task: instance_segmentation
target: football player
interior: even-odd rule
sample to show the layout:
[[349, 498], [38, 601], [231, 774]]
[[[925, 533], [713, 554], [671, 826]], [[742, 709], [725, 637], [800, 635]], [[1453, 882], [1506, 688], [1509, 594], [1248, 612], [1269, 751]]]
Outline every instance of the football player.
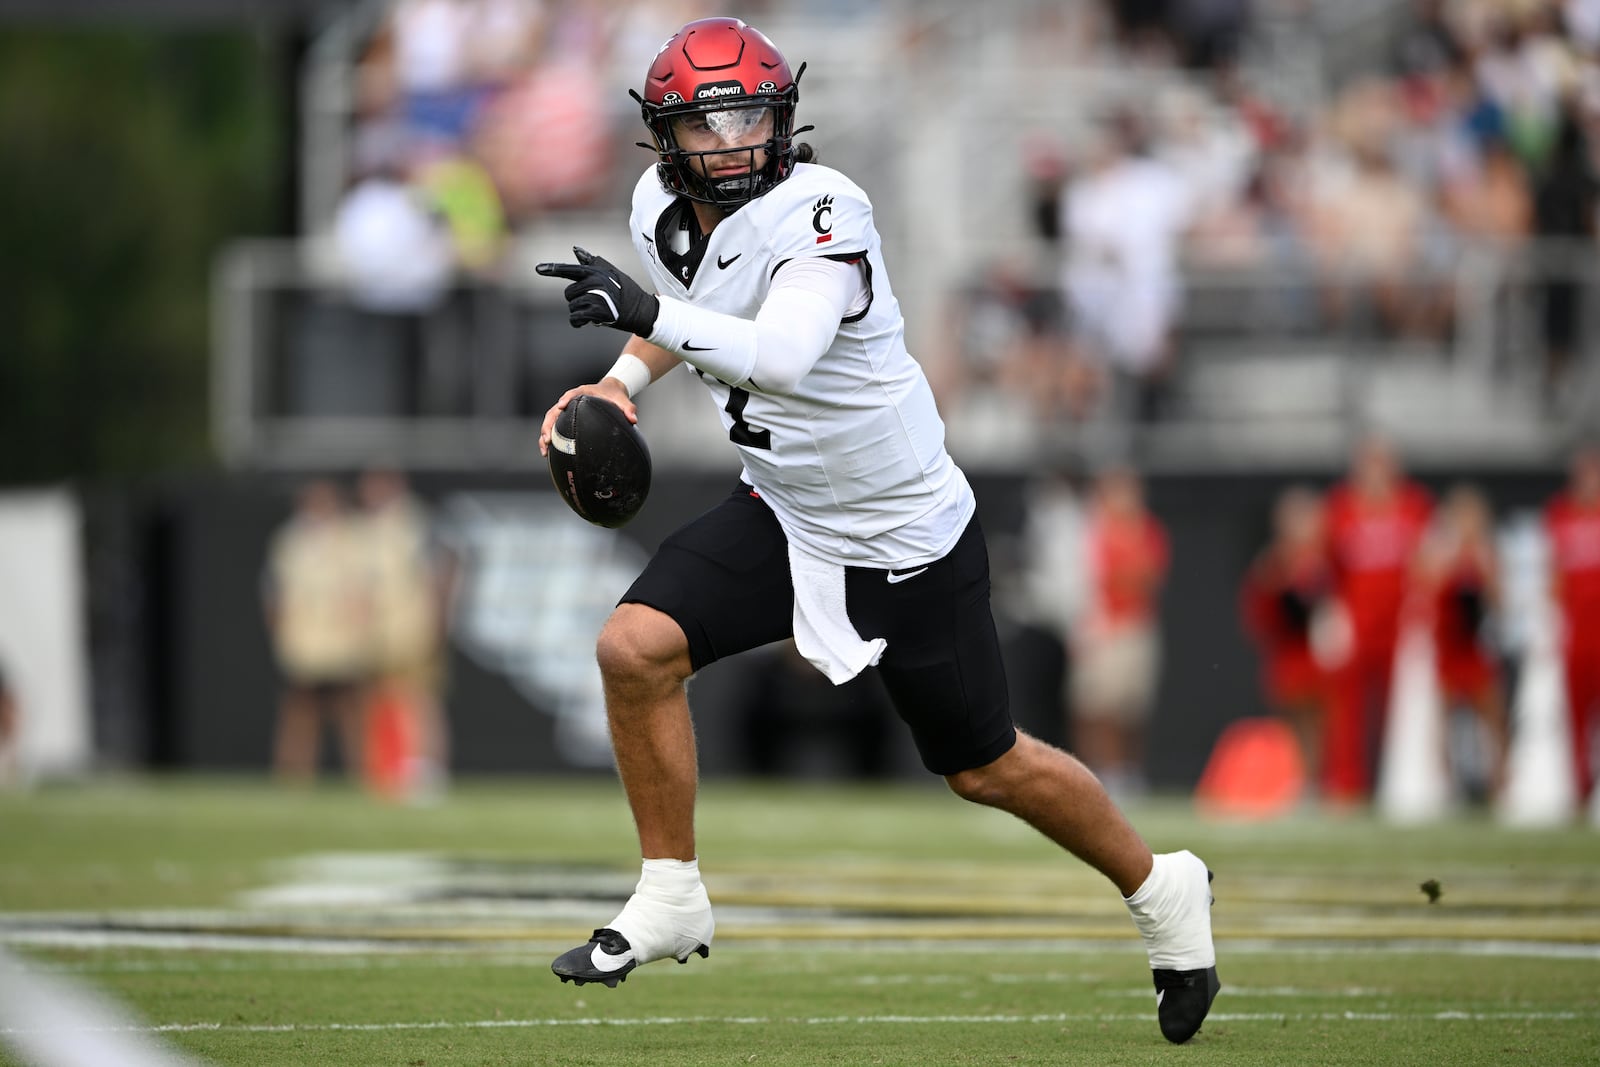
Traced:
[[1196, 1033], [1219, 987], [1210, 927], [1210, 871], [1189, 851], [1154, 856], [1094, 777], [1076, 759], [1015, 729], [990, 603], [987, 553], [969, 484], [944, 447], [944, 429], [926, 378], [909, 351], [867, 194], [842, 173], [814, 163], [794, 124], [800, 76], [767, 37], [734, 18], [691, 21], [667, 41], [650, 65], [639, 102], [658, 157], [634, 189], [630, 229], [649, 282], [645, 287], [605, 260], [575, 248], [577, 263], [541, 263], [538, 273], [566, 279], [571, 324], [609, 326], [629, 335], [615, 365], [599, 382], [567, 391], [545, 415], [539, 445], [546, 453], [555, 418], [579, 394], [605, 396], [637, 422], [636, 395], [683, 362], [709, 389], [744, 467], [739, 484], [722, 502], [666, 539], [599, 634], [597, 651], [617, 765], [645, 857], [636, 891], [616, 918], [552, 964], [561, 980], [614, 986], [641, 963], [707, 954], [715, 928], [695, 844], [696, 751], [684, 686], [690, 675], [720, 658], [793, 635], [802, 654], [837, 683], [875, 664], [926, 765], [961, 797], [1013, 813], [1107, 876], [1124, 896], [1153, 968], [1161, 1030], [1174, 1043]]

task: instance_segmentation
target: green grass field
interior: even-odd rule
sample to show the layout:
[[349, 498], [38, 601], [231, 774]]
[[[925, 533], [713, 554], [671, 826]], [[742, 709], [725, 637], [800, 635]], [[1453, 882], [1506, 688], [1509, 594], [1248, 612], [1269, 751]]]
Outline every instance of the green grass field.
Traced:
[[[711, 958], [643, 967], [616, 990], [558, 984], [547, 963], [613, 915], [637, 875], [629, 816], [612, 779], [464, 782], [435, 807], [396, 808], [340, 786], [293, 794], [259, 780], [130, 780], [0, 796], [0, 946], [23, 962], [26, 982], [80, 984], [117, 1001], [134, 1019], [126, 1033], [212, 1065], [761, 1064], [1600, 1064], [1600, 835], [1591, 830], [1511, 831], [1479, 818], [1401, 830], [1355, 814], [1258, 824], [1202, 822], [1178, 801], [1149, 802], [1129, 812], [1157, 850], [1192, 847], [1216, 870], [1214, 921], [1224, 988], [1202, 1033], [1180, 1048], [1160, 1038], [1142, 949], [1114, 889], [1006, 816], [966, 805], [936, 787], [708, 783], [700, 807], [701, 862], [720, 922]], [[37, 1023], [0, 1022], [0, 1047], [42, 1039]], [[1430, 879], [1443, 889], [1433, 904], [1419, 887]], [[28, 1064], [13, 1048], [0, 1064]]]

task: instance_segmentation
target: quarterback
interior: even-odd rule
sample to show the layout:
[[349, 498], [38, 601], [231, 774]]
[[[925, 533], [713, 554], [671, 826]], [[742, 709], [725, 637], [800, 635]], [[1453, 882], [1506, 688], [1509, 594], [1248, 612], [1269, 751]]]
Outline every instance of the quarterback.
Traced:
[[608, 326], [629, 335], [607, 376], [563, 394], [545, 416], [539, 444], [545, 452], [556, 417], [579, 394], [605, 396], [637, 422], [634, 396], [682, 362], [706, 385], [744, 468], [730, 496], [667, 538], [605, 624], [596, 647], [617, 767], [636, 825], [644, 862], [635, 892], [617, 916], [551, 965], [562, 981], [615, 985], [640, 964], [709, 953], [715, 925], [693, 833], [698, 763], [684, 684], [694, 672], [723, 657], [792, 636], [802, 654], [837, 684], [875, 667], [929, 770], [965, 799], [1011, 812], [1105, 875], [1123, 895], [1152, 966], [1161, 1032], [1173, 1043], [1198, 1031], [1219, 988], [1210, 921], [1210, 871], [1190, 851], [1154, 855], [1089, 771], [1071, 756], [1018, 731], [1010, 718], [1005, 676], [990, 606], [987, 552], [970, 485], [944, 447], [944, 428], [927, 380], [910, 354], [867, 194], [845, 175], [816, 163], [794, 126], [799, 76], [767, 37], [734, 18], [711, 18], [684, 25], [657, 53], [637, 98], [658, 156], [634, 189], [630, 227], [648, 284], [578, 248], [575, 263], [541, 263], [538, 273], [565, 279], [571, 324]]

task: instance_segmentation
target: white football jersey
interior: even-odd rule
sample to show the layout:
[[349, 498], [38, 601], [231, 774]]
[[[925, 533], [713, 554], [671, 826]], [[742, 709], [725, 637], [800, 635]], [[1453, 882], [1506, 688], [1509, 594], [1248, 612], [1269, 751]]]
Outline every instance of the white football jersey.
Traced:
[[797, 164], [791, 177], [722, 220], [712, 232], [699, 267], [688, 280], [673, 276], [656, 249], [658, 222], [676, 198], [662, 189], [652, 165], [633, 191], [632, 237], [656, 292], [708, 309], [752, 321], [766, 298], [773, 275], [783, 263], [803, 256], [863, 261], [869, 300], [864, 310], [846, 316], [830, 346], [792, 394], [774, 395], [730, 386], [692, 367], [708, 388], [744, 464], [743, 476], [772, 508], [790, 539], [821, 558], [846, 565], [900, 568], [920, 566], [942, 557], [956, 542], [976, 509], [972, 489], [944, 447], [944, 426], [925, 375], [905, 347], [903, 318], [889, 283], [867, 194], [841, 173], [817, 164]]

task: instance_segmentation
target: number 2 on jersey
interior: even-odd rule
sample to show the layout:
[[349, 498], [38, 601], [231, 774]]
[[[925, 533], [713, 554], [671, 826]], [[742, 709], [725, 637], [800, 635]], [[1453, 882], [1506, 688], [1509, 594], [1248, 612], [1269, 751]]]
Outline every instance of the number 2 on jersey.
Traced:
[[[744, 420], [743, 413], [750, 399], [750, 393], [742, 388], [729, 386], [729, 396], [723, 410], [732, 417], [733, 424], [729, 431], [730, 440], [734, 443], [748, 447], [766, 450], [771, 450], [771, 435], [770, 430], [754, 428]], [[704, 379], [721, 381], [694, 367], [696, 373]]]
[[740, 388], [730, 387], [729, 397], [724, 409], [734, 420], [729, 432], [730, 440], [736, 444], [767, 450], [771, 449], [770, 430], [765, 429], [757, 430], [744, 421], [743, 414], [750, 398], [750, 393]]

